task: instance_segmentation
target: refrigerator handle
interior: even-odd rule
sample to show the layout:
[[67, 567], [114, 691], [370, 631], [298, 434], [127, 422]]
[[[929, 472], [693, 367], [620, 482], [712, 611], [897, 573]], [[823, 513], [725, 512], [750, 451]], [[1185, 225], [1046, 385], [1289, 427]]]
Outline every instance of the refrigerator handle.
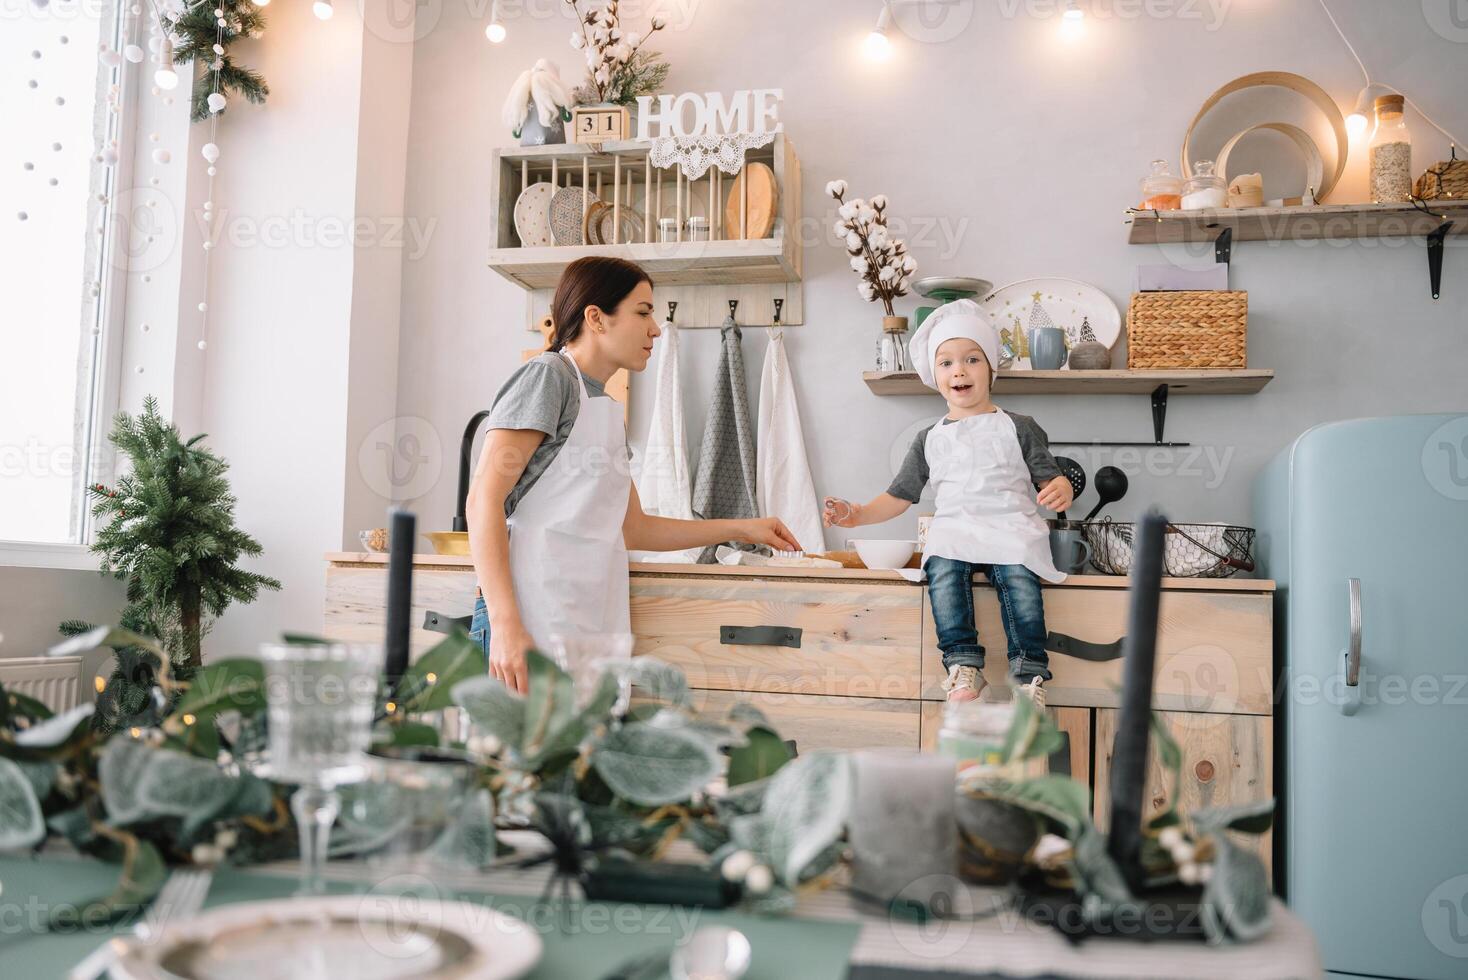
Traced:
[[1362, 622], [1361, 597], [1361, 584], [1359, 578], [1348, 578], [1349, 618], [1349, 646], [1343, 653], [1344, 695], [1340, 705], [1342, 713], [1348, 716], [1354, 715], [1360, 707], [1361, 701], [1360, 679]]

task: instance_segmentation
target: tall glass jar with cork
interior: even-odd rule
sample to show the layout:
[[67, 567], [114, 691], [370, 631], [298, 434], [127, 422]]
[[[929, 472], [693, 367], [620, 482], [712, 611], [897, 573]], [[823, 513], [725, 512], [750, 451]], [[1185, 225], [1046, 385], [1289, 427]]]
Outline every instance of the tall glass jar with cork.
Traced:
[[1399, 94], [1388, 94], [1375, 98], [1376, 129], [1369, 143], [1369, 176], [1371, 199], [1374, 203], [1406, 203], [1410, 198], [1412, 186], [1411, 147], [1410, 135], [1405, 122], [1404, 109], [1405, 97]]

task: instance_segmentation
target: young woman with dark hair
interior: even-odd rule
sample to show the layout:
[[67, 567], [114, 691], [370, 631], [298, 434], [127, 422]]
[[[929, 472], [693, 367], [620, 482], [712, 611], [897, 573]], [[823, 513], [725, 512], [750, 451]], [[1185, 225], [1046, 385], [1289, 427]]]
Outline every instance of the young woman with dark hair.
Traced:
[[479, 586], [471, 632], [488, 653], [491, 673], [516, 692], [527, 688], [526, 650], [547, 648], [554, 634], [630, 633], [627, 549], [673, 551], [736, 540], [783, 550], [801, 548], [779, 519], [684, 521], [645, 515], [631, 480], [622, 407], [606, 395], [604, 384], [617, 370], [643, 371], [660, 331], [653, 315], [652, 280], [638, 264], [613, 257], [588, 257], [570, 264], [562, 275], [551, 306], [554, 331], [549, 350], [523, 365], [500, 390], [492, 407], [488, 432], [467, 499], [470, 545]]

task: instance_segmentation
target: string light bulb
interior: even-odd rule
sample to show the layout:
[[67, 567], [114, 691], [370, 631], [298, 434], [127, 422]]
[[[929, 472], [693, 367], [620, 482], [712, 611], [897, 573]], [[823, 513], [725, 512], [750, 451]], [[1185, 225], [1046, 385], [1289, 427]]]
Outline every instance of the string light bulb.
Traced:
[[887, 32], [892, 22], [892, 16], [889, 4], [884, 1], [876, 26], [864, 41], [863, 49], [867, 57], [872, 60], [884, 60], [890, 55], [890, 42]]
[[1085, 12], [1079, 5], [1078, 0], [1068, 0], [1062, 13], [1059, 32], [1062, 38], [1068, 40], [1074, 40], [1083, 35]]
[[1084, 19], [1085, 13], [1080, 7], [1077, 0], [1067, 0], [1066, 8], [1063, 14], [1063, 19], [1072, 22], [1077, 22]]
[[498, 44], [506, 40], [507, 32], [500, 20], [499, 5], [498, 0], [494, 0], [491, 9], [491, 20], [485, 31], [486, 37], [491, 43]]
[[330, 19], [333, 15], [334, 11], [331, 0], [315, 0], [312, 7], [314, 15], [320, 20], [325, 21]]
[[157, 52], [156, 63], [157, 67], [154, 76], [154, 81], [158, 88], [165, 90], [173, 90], [178, 86], [179, 78], [174, 66], [174, 45], [171, 37], [165, 34], [161, 39]]
[[1376, 95], [1386, 91], [1386, 87], [1375, 83], [1369, 83], [1360, 90], [1353, 111], [1346, 117], [1346, 128], [1351, 139], [1358, 139], [1366, 133], [1374, 117], [1374, 100]]

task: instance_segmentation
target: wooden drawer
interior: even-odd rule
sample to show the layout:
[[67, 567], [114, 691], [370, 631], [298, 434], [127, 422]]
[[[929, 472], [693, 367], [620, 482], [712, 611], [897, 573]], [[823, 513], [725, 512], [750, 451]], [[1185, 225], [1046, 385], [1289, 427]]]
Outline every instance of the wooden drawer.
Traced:
[[[386, 567], [381, 564], [347, 565], [331, 564], [327, 569], [325, 610], [323, 632], [329, 638], [346, 642], [383, 643], [385, 639], [387, 580]], [[425, 614], [432, 610], [453, 617], [471, 615], [474, 606], [475, 576], [472, 568], [458, 569], [415, 568], [412, 583], [412, 610], [410, 618], [410, 649], [414, 658], [444, 639], [444, 634], [422, 629]]]
[[693, 692], [696, 706], [708, 718], [722, 718], [735, 703], [745, 701], [759, 708], [783, 738], [796, 740], [798, 751], [803, 753], [818, 749], [847, 750], [872, 747], [895, 747], [914, 749], [919, 747], [921, 701], [800, 694], [763, 693], [699, 690]]
[[[1160, 602], [1154, 704], [1158, 709], [1269, 715], [1272, 711], [1272, 596], [1267, 593], [1232, 591], [1164, 591]], [[1044, 589], [1047, 629], [1091, 642], [1110, 643], [1125, 634], [1130, 593], [1122, 589], [1059, 587]], [[1094, 663], [1051, 652], [1052, 681], [1046, 684], [1047, 702], [1052, 705], [1115, 707], [1121, 679], [1121, 660]], [[986, 649], [985, 675], [991, 684], [1005, 684], [1008, 646], [994, 589], [986, 585], [975, 589], [975, 611], [980, 642]], [[923, 698], [941, 700], [944, 674], [930, 607], [923, 589]]]
[[[1092, 747], [1091, 740], [1092, 710], [1084, 708], [1046, 706], [1046, 713], [1069, 738], [1070, 776], [1078, 782], [1090, 787], [1092, 775]], [[924, 751], [936, 751], [938, 746], [938, 736], [942, 726], [944, 702], [923, 701], [921, 712], [920, 748]]]
[[[892, 699], [918, 698], [921, 678], [920, 648], [921, 590], [902, 584], [844, 583], [838, 582], [703, 578], [632, 578], [631, 613], [636, 655], [653, 655], [681, 668], [694, 688], [780, 694], [813, 694]], [[724, 642], [721, 627], [789, 626], [801, 630], [799, 647]]]
[[[1266, 716], [1230, 715], [1183, 712], [1157, 712], [1183, 753], [1179, 790], [1179, 804], [1186, 813], [1212, 806], [1258, 801], [1274, 796], [1272, 773], [1272, 718]], [[1093, 814], [1097, 827], [1108, 828], [1111, 759], [1118, 714], [1116, 709], [1098, 709], [1095, 713], [1096, 746]], [[1143, 819], [1148, 819], [1167, 807], [1170, 782], [1153, 745], [1151, 750]], [[1271, 853], [1271, 833], [1257, 836], [1241, 835], [1236, 839], [1256, 850], [1269, 868]]]

